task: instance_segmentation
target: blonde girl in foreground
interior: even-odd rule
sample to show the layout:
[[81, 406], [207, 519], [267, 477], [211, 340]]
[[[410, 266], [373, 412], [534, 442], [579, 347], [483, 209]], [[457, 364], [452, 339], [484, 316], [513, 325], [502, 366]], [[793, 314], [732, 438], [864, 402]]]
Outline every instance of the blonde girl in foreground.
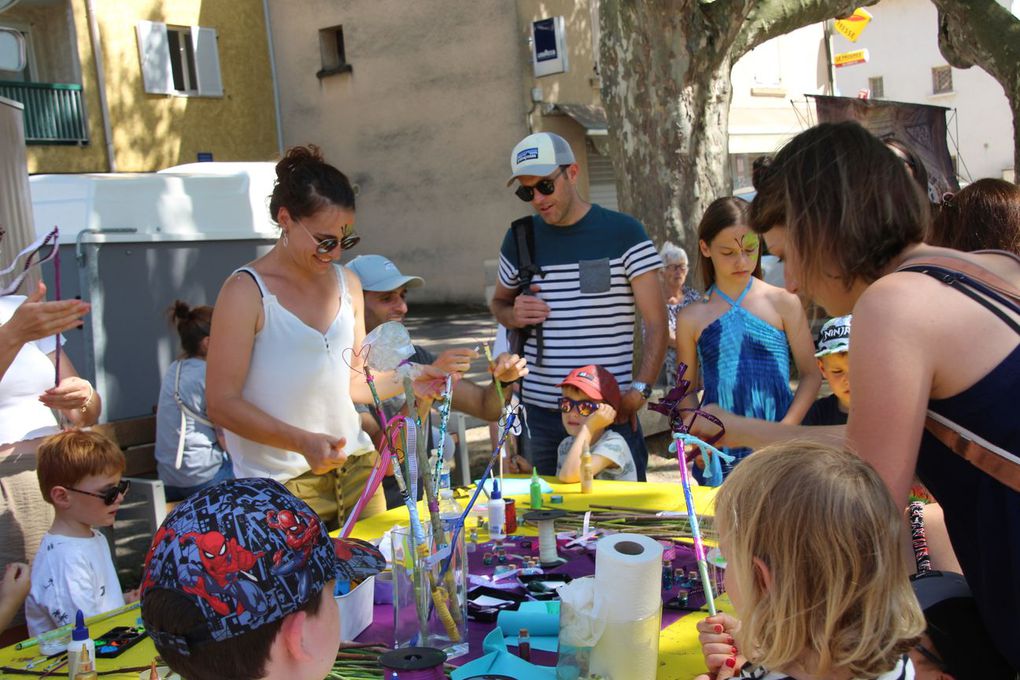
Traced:
[[915, 670], [906, 654], [924, 630], [924, 620], [907, 577], [907, 567], [899, 542], [905, 525], [878, 473], [855, 455], [816, 443], [791, 442], [765, 448], [741, 463], [722, 486], [716, 500], [715, 518], [722, 552], [726, 558], [725, 584], [737, 616], [719, 613], [698, 623], [699, 636], [709, 673], [698, 680], [738, 677], [765, 680], [865, 679], [878, 680], [913, 680]]

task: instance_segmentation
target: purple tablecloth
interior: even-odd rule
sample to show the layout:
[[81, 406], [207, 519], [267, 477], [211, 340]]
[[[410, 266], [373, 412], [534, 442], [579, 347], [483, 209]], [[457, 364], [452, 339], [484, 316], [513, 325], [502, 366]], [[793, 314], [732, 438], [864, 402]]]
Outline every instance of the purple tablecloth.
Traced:
[[[390, 646], [394, 644], [394, 627], [393, 608], [391, 604], [377, 604], [374, 608], [372, 624], [357, 638], [358, 642], [378, 643]], [[595, 568], [594, 542], [589, 549], [578, 547], [559, 550], [560, 556], [568, 560], [566, 564], [546, 571], [551, 574], [567, 574], [574, 578], [594, 575]], [[470, 620], [468, 625], [469, 653], [450, 660], [454, 665], [461, 665], [482, 655], [482, 644], [486, 635], [495, 627], [495, 623], [484, 623]], [[506, 549], [507, 555], [538, 556], [538, 538], [531, 536], [520, 537], [512, 536], [503, 545]], [[493, 551], [494, 543], [478, 544], [477, 550], [469, 554], [469, 566], [471, 575], [492, 575], [496, 565], [483, 565], [484, 553]], [[697, 570], [693, 548], [676, 544], [672, 568], [683, 575]], [[699, 584], [689, 589], [675, 583], [670, 590], [663, 589], [663, 603], [675, 597], [680, 589], [689, 590], [690, 607], [695, 609], [704, 605], [704, 598]], [[665, 628], [691, 611], [663, 607], [661, 628]], [[555, 665], [557, 654], [533, 649], [532, 660], [539, 665]], [[508, 559], [510, 566], [522, 564], [520, 560]], [[530, 551], [522, 546], [522, 541], [531, 541]], [[522, 586], [513, 592], [525, 593]]]

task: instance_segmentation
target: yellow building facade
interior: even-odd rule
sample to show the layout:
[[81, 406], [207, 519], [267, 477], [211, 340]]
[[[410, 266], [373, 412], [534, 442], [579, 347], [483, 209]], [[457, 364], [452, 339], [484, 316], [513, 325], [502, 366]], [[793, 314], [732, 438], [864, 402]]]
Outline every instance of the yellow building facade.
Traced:
[[234, 161], [271, 160], [279, 153], [270, 52], [262, 0], [23, 0], [0, 16], [0, 24], [21, 31], [26, 37], [28, 65], [23, 72], [0, 71], [0, 96], [25, 102], [28, 168], [30, 173], [57, 173], [151, 171], [199, 160]]

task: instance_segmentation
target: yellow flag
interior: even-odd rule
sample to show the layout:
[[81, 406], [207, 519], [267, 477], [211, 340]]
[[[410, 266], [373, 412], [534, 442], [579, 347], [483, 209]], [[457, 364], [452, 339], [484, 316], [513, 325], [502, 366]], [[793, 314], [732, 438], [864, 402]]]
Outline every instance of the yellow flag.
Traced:
[[835, 21], [835, 29], [842, 35], [852, 42], [856, 42], [859, 37], [866, 26], [871, 20], [872, 16], [868, 11], [863, 8], [857, 8], [850, 17], [843, 19], [839, 19]]

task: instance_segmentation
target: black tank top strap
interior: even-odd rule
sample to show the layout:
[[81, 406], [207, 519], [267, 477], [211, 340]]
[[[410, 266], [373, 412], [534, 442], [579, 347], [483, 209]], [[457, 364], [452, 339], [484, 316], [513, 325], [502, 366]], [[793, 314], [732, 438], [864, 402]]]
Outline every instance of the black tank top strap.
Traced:
[[[1020, 336], [1020, 324], [1014, 316], [1020, 316], [1020, 289], [985, 268], [960, 258], [939, 256], [906, 262], [896, 270], [922, 273], [934, 278], [966, 295], [996, 315], [1016, 333]], [[1020, 259], [1015, 254], [1002, 251], [977, 251], [984, 253], [1005, 254], [1020, 264]]]

